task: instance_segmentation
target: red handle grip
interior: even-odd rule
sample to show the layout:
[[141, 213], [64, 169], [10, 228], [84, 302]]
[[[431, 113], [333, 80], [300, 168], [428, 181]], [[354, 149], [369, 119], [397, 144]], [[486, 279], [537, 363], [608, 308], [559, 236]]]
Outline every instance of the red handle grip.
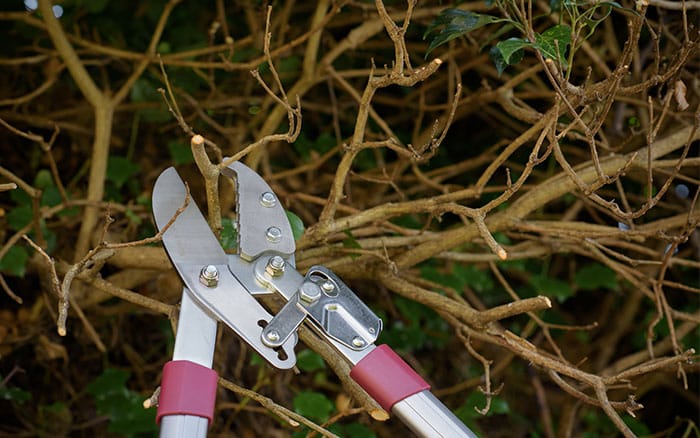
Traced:
[[156, 421], [159, 425], [162, 416], [175, 415], [189, 415], [207, 418], [211, 424], [214, 412], [218, 375], [214, 370], [196, 363], [185, 360], [169, 361], [164, 367]]
[[430, 385], [419, 375], [387, 345], [381, 345], [374, 349], [355, 365], [349, 375], [378, 402], [383, 409], [390, 413], [392, 406], [402, 400], [421, 391], [430, 389]]

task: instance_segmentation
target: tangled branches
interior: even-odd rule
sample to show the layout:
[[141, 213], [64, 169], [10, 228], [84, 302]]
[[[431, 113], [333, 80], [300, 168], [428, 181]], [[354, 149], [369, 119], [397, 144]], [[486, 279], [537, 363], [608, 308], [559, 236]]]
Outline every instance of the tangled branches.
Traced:
[[[162, 7], [146, 2], [121, 34], [108, 36], [92, 19], [134, 15], [117, 4], [87, 13], [79, 6], [57, 19], [49, 0], [40, 0], [38, 11], [0, 12], [13, 44], [0, 57], [5, 86], [0, 113], [5, 149], [0, 166], [0, 281], [12, 310], [0, 312], [0, 354], [22, 369], [36, 355], [39, 373], [61, 383], [54, 392], [36, 393], [32, 409], [22, 411], [17, 400], [2, 432], [103, 430], [107, 423], [75, 412], [68, 423], [42, 424], [40, 412], [58, 399], [73, 407], [82, 402], [74, 396], [101, 372], [102, 362], [86, 351], [96, 350], [135, 375], [131, 387], [146, 395], [157, 386], [159, 369], [168, 358], [167, 335], [157, 329], [162, 314], [175, 321], [180, 285], [150, 223], [148, 199], [155, 175], [174, 163], [190, 177], [193, 200], [206, 199], [211, 227], [224, 239], [231, 233], [232, 188], [218, 184], [220, 168], [240, 158], [263, 174], [284, 202], [307, 225], [297, 245], [297, 269], [325, 264], [354, 286], [363, 299], [385, 316], [386, 339], [422, 370], [447, 403], [486, 434], [536, 430], [543, 436], [671, 431], [675, 415], [653, 415], [668, 399], [683, 399], [681, 417], [697, 411], [697, 383], [699, 234], [698, 127], [697, 2], [631, 1], [605, 5], [599, 2], [465, 2], [454, 8], [410, 2], [404, 7], [343, 1], [289, 2], [258, 11], [252, 4], [229, 6], [219, 0], [212, 11], [171, 0]], [[251, 363], [244, 346], [222, 333], [215, 362], [223, 377], [215, 431], [242, 433], [301, 426], [325, 435], [357, 422], [387, 436], [400, 428], [392, 423], [369, 422], [385, 415], [347, 376], [347, 366], [306, 330], [301, 340], [324, 358], [337, 378], [317, 369], [320, 377], [279, 373]], [[324, 416], [306, 412], [294, 400], [306, 390], [336, 399]], [[33, 387], [20, 373], [4, 369], [4, 387]], [[65, 338], [50, 338], [52, 320]], [[62, 359], [67, 366], [56, 372], [51, 365]], [[88, 370], [76, 377], [73, 366]]]

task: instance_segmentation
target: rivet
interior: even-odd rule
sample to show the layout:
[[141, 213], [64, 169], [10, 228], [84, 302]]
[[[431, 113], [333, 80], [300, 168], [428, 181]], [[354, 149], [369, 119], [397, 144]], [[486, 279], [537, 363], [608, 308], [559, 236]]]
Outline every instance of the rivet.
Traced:
[[322, 283], [321, 284], [321, 288], [326, 295], [329, 296], [333, 296], [337, 295], [337, 292], [333, 283], [333, 282], [327, 280]]
[[357, 336], [352, 339], [352, 344], [356, 347], [364, 347], [366, 344], [365, 340], [358, 336]]
[[280, 336], [278, 332], [274, 330], [270, 330], [266, 335], [266, 337], [269, 341], [274, 342], [278, 341], [280, 338]]
[[265, 207], [270, 208], [275, 206], [277, 202], [275, 195], [271, 192], [265, 192], [261, 195], [260, 199], [260, 203]]
[[272, 243], [277, 243], [281, 240], [282, 236], [282, 234], [281, 230], [277, 227], [274, 226], [269, 228], [266, 231], [266, 239]]

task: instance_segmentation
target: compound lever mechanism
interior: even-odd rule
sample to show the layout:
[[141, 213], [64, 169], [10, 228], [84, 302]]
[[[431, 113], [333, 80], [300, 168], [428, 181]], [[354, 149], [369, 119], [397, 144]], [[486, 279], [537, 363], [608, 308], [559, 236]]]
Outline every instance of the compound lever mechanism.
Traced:
[[[180, 212], [186, 193], [185, 185], [173, 167], [165, 170], [157, 179], [153, 192], [153, 208], [156, 225], [160, 230], [170, 223], [163, 235], [164, 246], [174, 266], [185, 284], [173, 357], [164, 368], [157, 419], [161, 427], [161, 437], [204, 437], [213, 419], [217, 374], [211, 369], [218, 321], [224, 323], [273, 366], [289, 370], [296, 362], [294, 347], [298, 341], [296, 331], [304, 320], [343, 357], [353, 366], [350, 376], [387, 411], [393, 413], [420, 437], [475, 437], [429, 390], [429, 385], [386, 345], [374, 346], [382, 328], [382, 322], [339, 277], [323, 266], [313, 266], [304, 276], [294, 268], [295, 245], [287, 215], [273, 191], [259, 175], [241, 163], [235, 162], [221, 172], [235, 181], [237, 200], [237, 253], [227, 256], [193, 200]], [[258, 295], [277, 293], [287, 302], [276, 315], [272, 315], [255, 299]]]

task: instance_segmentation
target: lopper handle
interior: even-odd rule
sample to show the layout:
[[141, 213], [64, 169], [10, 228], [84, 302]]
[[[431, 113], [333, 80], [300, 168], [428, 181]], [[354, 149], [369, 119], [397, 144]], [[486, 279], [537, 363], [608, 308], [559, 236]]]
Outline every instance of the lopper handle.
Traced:
[[350, 376], [361, 386], [387, 411], [393, 413], [416, 434], [421, 437], [476, 437], [475, 433], [468, 428], [445, 406], [429, 391], [430, 387], [420, 376], [387, 345], [381, 345], [370, 352], [352, 368]]
[[160, 438], [205, 438], [213, 416], [217, 385], [217, 373], [211, 369], [216, 340], [217, 321], [212, 318], [194, 302], [185, 288], [183, 293], [172, 361], [168, 362], [164, 367], [157, 418], [160, 428]]

